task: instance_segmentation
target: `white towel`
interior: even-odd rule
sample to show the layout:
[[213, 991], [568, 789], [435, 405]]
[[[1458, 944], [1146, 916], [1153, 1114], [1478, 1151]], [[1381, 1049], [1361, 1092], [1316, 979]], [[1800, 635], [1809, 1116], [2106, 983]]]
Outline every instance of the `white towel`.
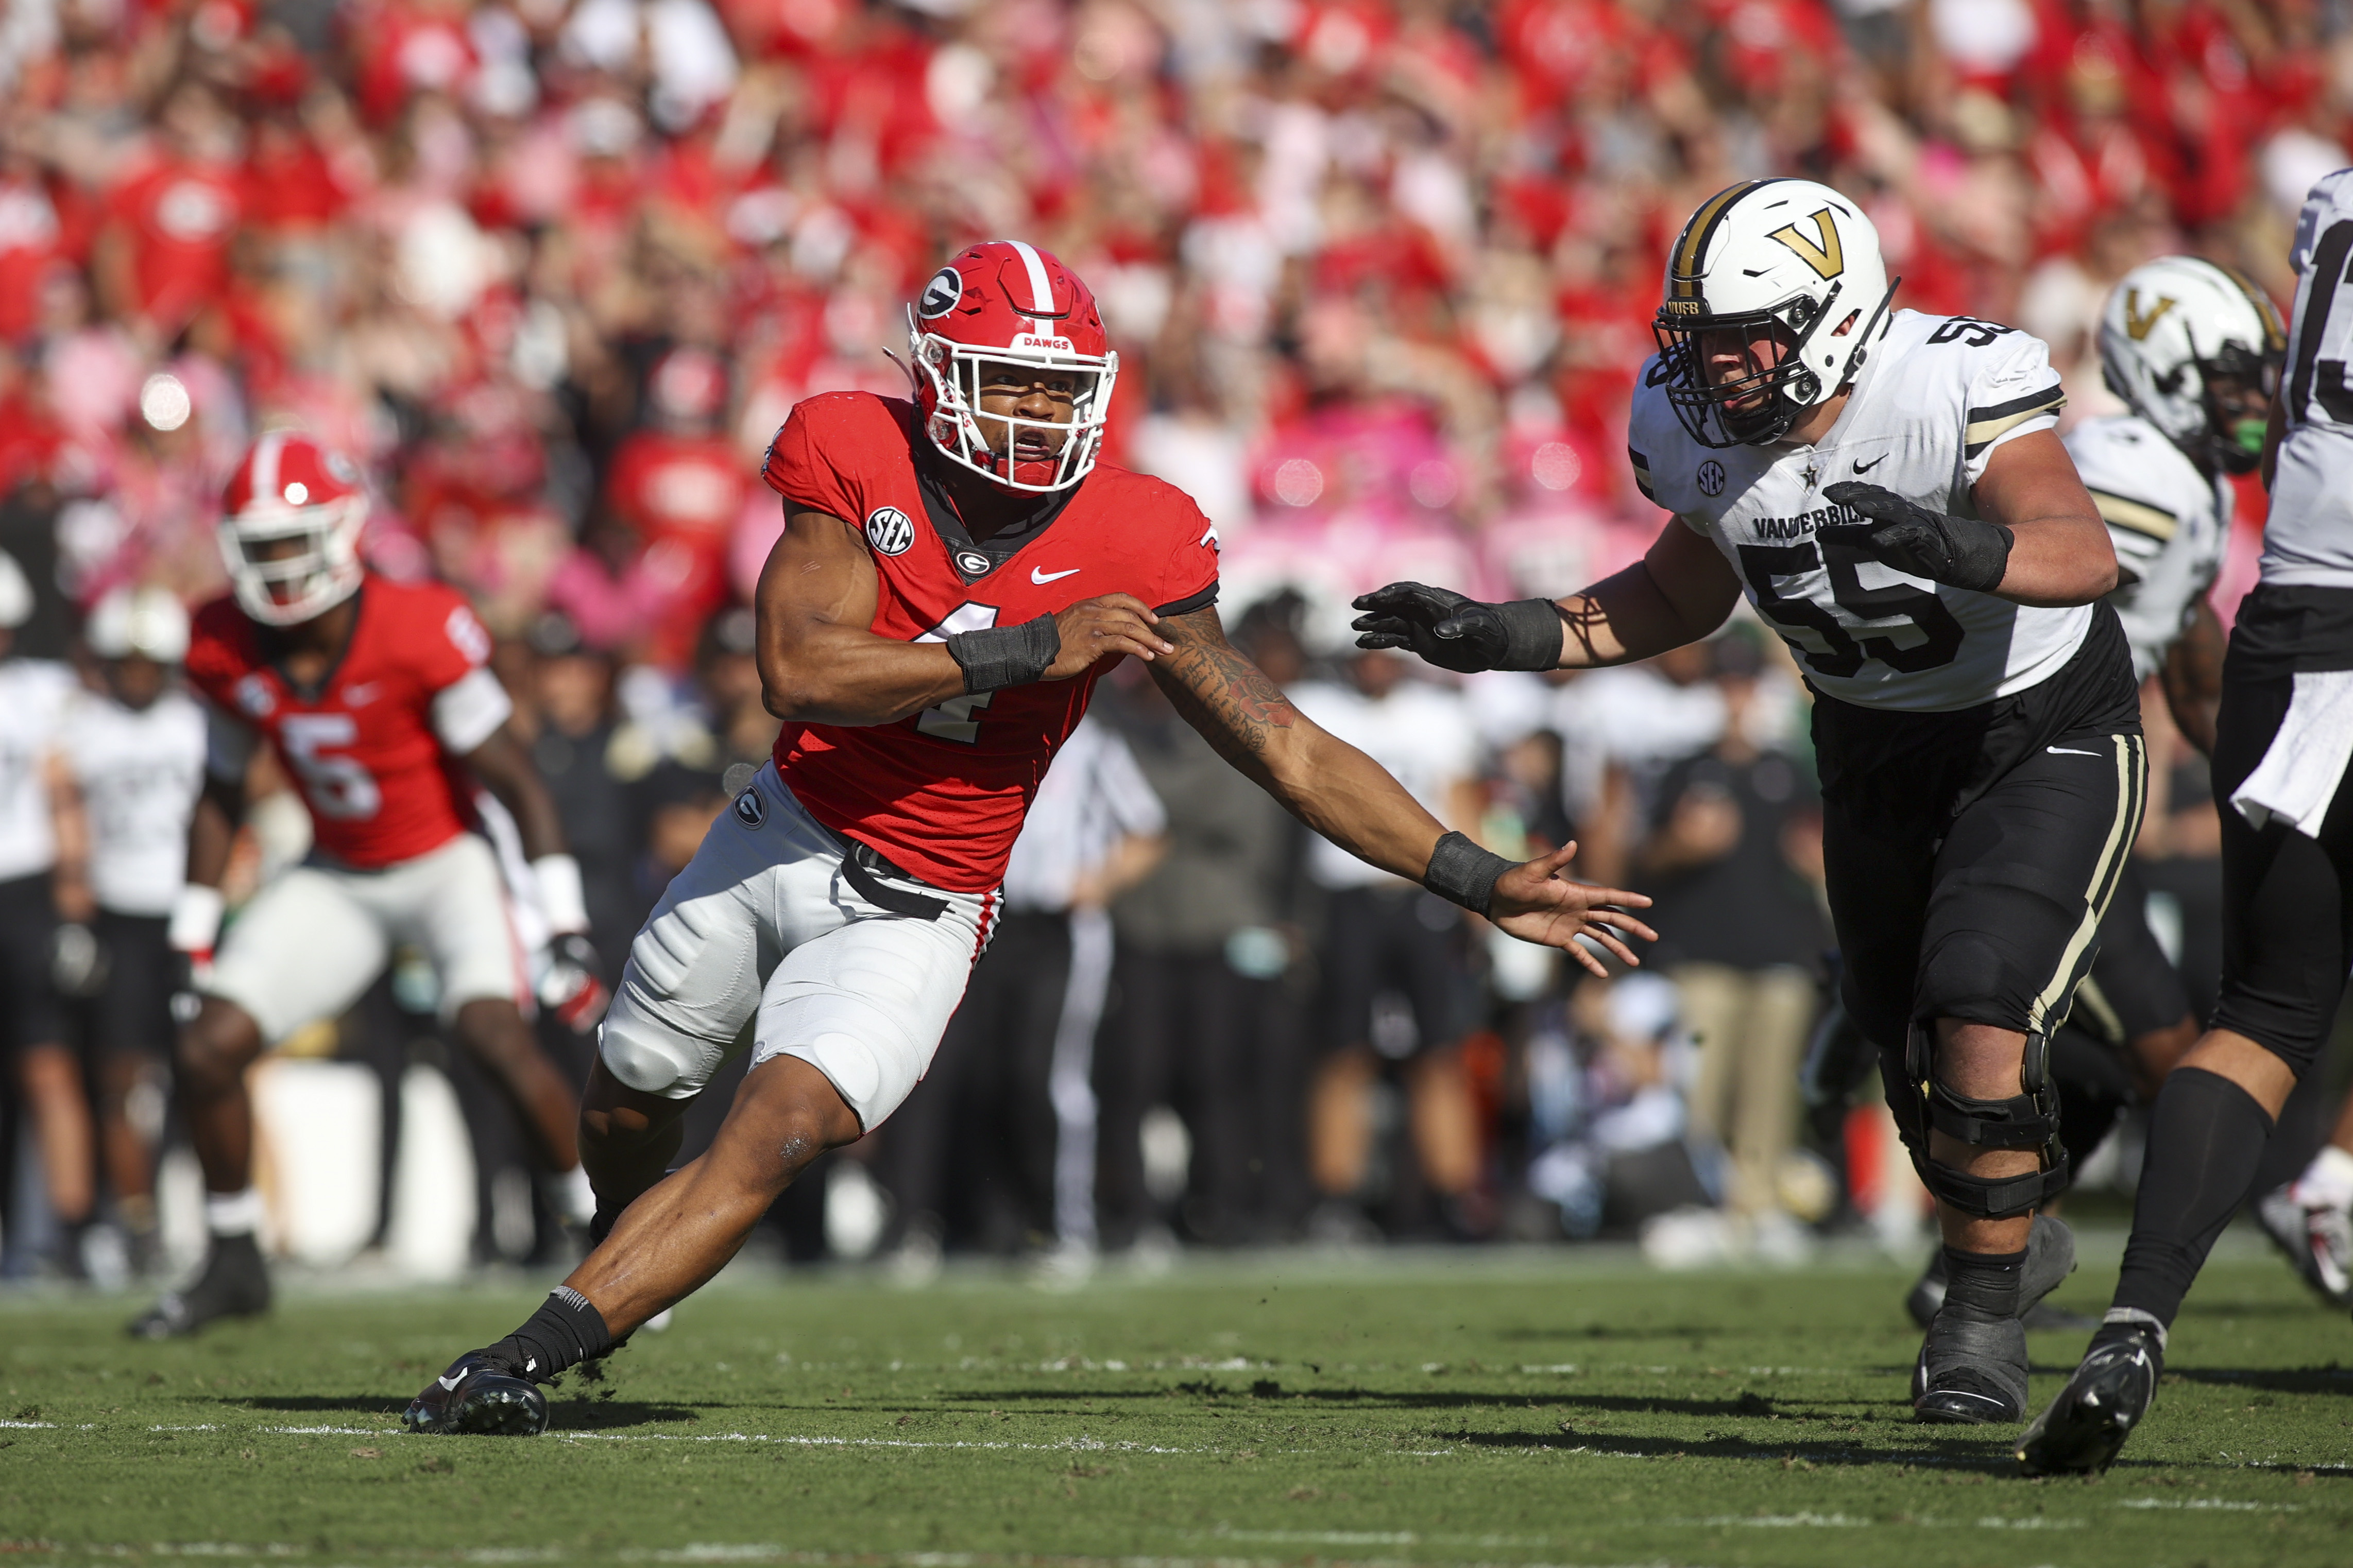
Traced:
[[2258, 830], [2276, 816], [2308, 837], [2316, 837], [2353, 758], [2353, 670], [2295, 674], [2291, 704], [2260, 764], [2232, 795], [2232, 804]]

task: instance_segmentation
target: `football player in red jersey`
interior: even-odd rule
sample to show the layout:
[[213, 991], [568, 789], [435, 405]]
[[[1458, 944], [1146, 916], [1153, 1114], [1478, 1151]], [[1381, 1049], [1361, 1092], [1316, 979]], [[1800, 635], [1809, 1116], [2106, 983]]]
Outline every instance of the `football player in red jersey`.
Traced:
[[[595, 1252], [513, 1336], [462, 1357], [409, 1406], [413, 1430], [528, 1434], [545, 1426], [541, 1382], [597, 1355], [715, 1274], [786, 1185], [822, 1151], [853, 1142], [891, 1114], [923, 1074], [993, 928], [1004, 865], [1040, 776], [1082, 713], [1095, 680], [1123, 656], [1143, 659], [1178, 709], [1236, 765], [1336, 843], [1493, 920], [1516, 936], [1575, 952], [1581, 936], [1633, 963], [1623, 939], [1651, 933], [1617, 906], [1649, 900], [1559, 878], [1574, 848], [1514, 866], [1447, 830], [1376, 763], [1308, 722], [1221, 633], [1214, 530], [1182, 491], [1096, 461], [1117, 364], [1086, 286], [1051, 258], [1017, 241], [969, 247], [933, 277], [911, 313], [914, 402], [843, 392], [804, 400], [774, 441], [765, 470], [788, 517], [758, 584], [758, 655], [768, 709], [785, 721], [773, 758], [717, 822], [636, 937], [584, 1100], [583, 1151], [597, 1195]], [[710, 1152], [670, 1175], [684, 1110], [725, 1058], [748, 1047], [754, 1063]]]
[[[365, 572], [356, 548], [368, 501], [354, 467], [310, 438], [282, 430], [261, 437], [230, 479], [219, 533], [234, 591], [196, 613], [186, 668], [210, 722], [206, 785], [190, 827], [186, 888], [172, 915], [171, 942], [190, 957], [197, 1004], [179, 1039], [177, 1090], [206, 1180], [211, 1246], [200, 1276], [130, 1325], [153, 1339], [190, 1333], [212, 1319], [264, 1310], [270, 1287], [253, 1236], [260, 1206], [250, 1186], [251, 1117], [243, 1072], [268, 1045], [350, 1007], [383, 971], [396, 942], [422, 948], [436, 970], [441, 1015], [511, 1098], [558, 1201], [578, 1185], [575, 1093], [539, 1047], [522, 1012], [530, 989], [494, 851], [470, 826], [470, 774], [512, 813], [531, 861], [537, 900], [556, 939], [539, 995], [562, 1015], [592, 1013], [602, 1000], [576, 864], [565, 848], [553, 800], [507, 721], [512, 704], [486, 664], [491, 641], [460, 595], [442, 584], [397, 583]], [[212, 953], [224, 910], [219, 886], [243, 806], [242, 784], [255, 740], [266, 739], [294, 781], [315, 828], [312, 855], [259, 891]]]

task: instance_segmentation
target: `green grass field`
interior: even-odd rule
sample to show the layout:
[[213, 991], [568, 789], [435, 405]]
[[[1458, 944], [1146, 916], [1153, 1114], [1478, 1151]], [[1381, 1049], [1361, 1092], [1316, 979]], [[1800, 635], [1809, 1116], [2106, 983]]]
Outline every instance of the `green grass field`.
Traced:
[[[1374, 1562], [1619, 1564], [2155, 1565], [2353, 1564], [2353, 1326], [2313, 1304], [2283, 1268], [2239, 1248], [2208, 1271], [2180, 1323], [2159, 1408], [2105, 1480], [2026, 1482], [2012, 1478], [2008, 1431], [1918, 1427], [1904, 1401], [1912, 1333], [1894, 1268], [1852, 1266], [1801, 1275], [1658, 1276], [1615, 1254], [1421, 1254], [1350, 1261], [1268, 1258], [1187, 1267], [1159, 1281], [1104, 1279], [1066, 1295], [978, 1275], [912, 1293], [854, 1276], [732, 1274], [617, 1357], [601, 1385], [565, 1383], [550, 1435], [534, 1440], [408, 1437], [396, 1412], [457, 1351], [507, 1331], [535, 1300], [522, 1289], [398, 1297], [295, 1295], [269, 1322], [227, 1327], [195, 1343], [136, 1346], [117, 1333], [125, 1303], [21, 1300], [0, 1308], [0, 1557], [37, 1563], [225, 1555], [359, 1564], [539, 1562]], [[2037, 1336], [2036, 1400], [2046, 1400], [2082, 1347], [2074, 1334]], [[2113, 1273], [2114, 1240], [2058, 1297], [2095, 1311]]]

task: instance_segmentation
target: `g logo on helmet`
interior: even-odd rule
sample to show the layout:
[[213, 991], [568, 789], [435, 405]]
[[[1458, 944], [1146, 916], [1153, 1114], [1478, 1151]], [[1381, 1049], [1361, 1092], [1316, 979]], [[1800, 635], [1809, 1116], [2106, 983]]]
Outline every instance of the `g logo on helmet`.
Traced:
[[911, 547], [914, 534], [913, 523], [904, 512], [893, 507], [883, 506], [871, 512], [865, 522], [865, 532], [871, 545], [877, 552], [888, 556], [898, 556]]
[[944, 315], [960, 302], [962, 292], [962, 277], [953, 267], [941, 268], [927, 283], [917, 305], [917, 314], [926, 319]]
[[1727, 480], [1726, 471], [1721, 463], [1714, 459], [1707, 459], [1699, 466], [1695, 478], [1696, 486], [1704, 495], [1713, 498], [1721, 495], [1725, 488]]

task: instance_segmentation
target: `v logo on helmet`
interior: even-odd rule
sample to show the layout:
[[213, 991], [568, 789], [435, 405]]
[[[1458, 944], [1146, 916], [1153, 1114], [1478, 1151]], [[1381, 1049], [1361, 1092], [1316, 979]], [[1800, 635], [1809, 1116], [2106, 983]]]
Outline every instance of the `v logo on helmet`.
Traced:
[[2153, 307], [2144, 314], [2140, 308], [2140, 295], [2137, 288], [2128, 288], [2126, 292], [2125, 306], [2126, 329], [2133, 342], [2145, 342], [2158, 321], [2178, 304], [2178, 300], [2168, 296], [2158, 296]]
[[1787, 246], [1825, 279], [1839, 277], [1845, 269], [1841, 241], [1828, 206], [1810, 215], [1820, 237], [1819, 244], [1804, 236], [1794, 223], [1771, 232], [1768, 237]]

